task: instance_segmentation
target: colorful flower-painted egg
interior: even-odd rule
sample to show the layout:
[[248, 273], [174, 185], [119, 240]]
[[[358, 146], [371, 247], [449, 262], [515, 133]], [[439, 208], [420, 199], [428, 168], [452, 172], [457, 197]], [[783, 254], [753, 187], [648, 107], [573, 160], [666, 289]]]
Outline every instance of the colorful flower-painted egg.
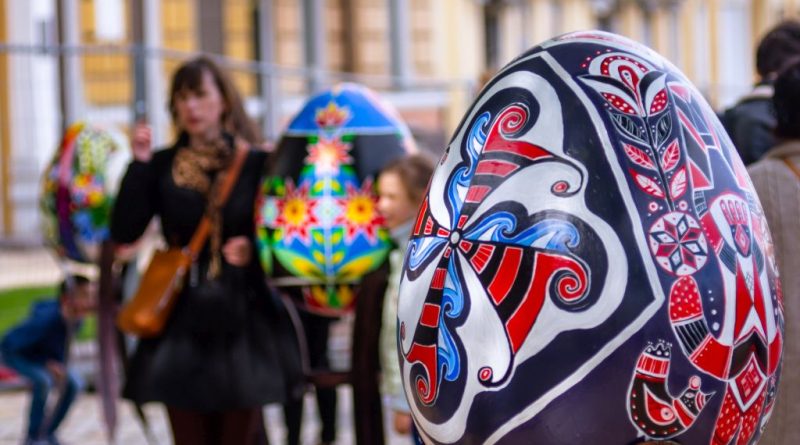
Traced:
[[110, 213], [123, 171], [130, 159], [129, 151], [121, 148], [119, 139], [106, 131], [79, 121], [68, 128], [52, 160], [43, 174], [40, 207], [45, 241], [60, 257], [82, 263], [93, 263], [97, 261], [102, 242], [108, 239]]
[[257, 237], [262, 263], [275, 285], [282, 287], [299, 300], [310, 311], [326, 315], [338, 315], [351, 308], [354, 302], [354, 286], [363, 276], [383, 263], [392, 244], [378, 210], [373, 180], [387, 163], [415, 149], [408, 129], [395, 112], [365, 87], [353, 84], [342, 84], [311, 98], [289, 125], [277, 147], [274, 166], [264, 182], [257, 213]]
[[627, 39], [600, 31], [563, 35], [530, 50], [507, 65], [485, 86], [464, 118], [438, 166], [414, 227], [403, 271], [399, 305], [399, 350], [404, 389], [424, 441], [437, 444], [628, 444], [667, 439], [682, 444], [755, 443], [769, 416], [775, 400], [784, 338], [781, 294], [769, 230], [746, 170], [711, 108], [683, 74], [656, 53]]

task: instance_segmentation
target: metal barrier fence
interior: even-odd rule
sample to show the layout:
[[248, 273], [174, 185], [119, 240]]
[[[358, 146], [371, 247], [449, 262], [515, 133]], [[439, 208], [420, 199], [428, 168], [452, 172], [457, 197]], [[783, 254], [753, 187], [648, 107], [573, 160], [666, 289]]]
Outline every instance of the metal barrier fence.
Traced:
[[[63, 126], [77, 120], [83, 120], [125, 135], [136, 115], [144, 115], [152, 126], [156, 145], [168, 144], [173, 135], [166, 104], [171, 73], [181, 62], [201, 53], [135, 45], [69, 45], [0, 43], [0, 66], [5, 68], [0, 78], [10, 88], [0, 96], [0, 171], [3, 231], [0, 235], [0, 244], [20, 240], [29, 244], [39, 244], [37, 198], [39, 190], [39, 177], [60, 139]], [[405, 118], [421, 145], [436, 153], [441, 152], [446, 141], [448, 113], [461, 114], [475, 93], [475, 83], [461, 80], [401, 79], [387, 75], [366, 75], [286, 66], [209, 54], [224, 69], [228, 71], [244, 98], [248, 114], [258, 122], [265, 138], [274, 142], [283, 126], [315, 88], [324, 88], [339, 82], [358, 82], [375, 90], [396, 107]], [[457, 111], [453, 105], [454, 96], [462, 106]]]
[[[56, 67], [61, 59], [66, 66], [57, 75], [82, 85], [68, 85], [68, 89], [79, 88], [63, 93], [78, 103], [79, 115], [98, 108], [129, 105], [134, 112], [137, 107], [137, 94], [141, 94], [146, 109], [152, 106], [147, 91], [137, 92], [138, 89], [158, 88], [145, 86], [149, 80], [161, 80], [162, 87], [172, 70], [181, 62], [204, 53], [134, 45], [107, 44], [87, 45], [45, 45], [0, 43], [0, 56], [10, 57], [9, 70], [13, 70], [15, 64], [26, 64], [24, 58], [48, 60]], [[205, 53], [231, 74], [235, 83], [250, 101], [259, 101], [266, 104], [277, 104], [288, 100], [289, 104], [281, 109], [251, 106], [249, 110], [262, 124], [264, 135], [270, 139], [278, 136], [279, 127], [268, 128], [265, 121], [274, 120], [280, 122], [295, 100], [303, 98], [313, 93], [312, 88], [323, 89], [340, 82], [357, 82], [382, 93], [428, 93], [436, 96], [446, 92], [458, 92], [469, 98], [476, 92], [476, 82], [471, 80], [422, 78], [408, 79], [390, 75], [376, 75], [315, 69], [301, 66], [288, 66], [255, 60], [238, 59], [222, 55]], [[104, 88], [115, 89], [125, 82], [129, 88], [124, 98], [115, 93], [112, 100], [97, 102], [98, 92]], [[425, 100], [423, 105], [447, 105], [443, 100]], [[89, 77], [93, 74], [103, 76], [114, 74], [124, 76], [104, 79]], [[93, 93], [88, 96], [79, 97], [88, 86]], [[136, 69], [137, 64], [145, 65], [145, 70]], [[162, 68], [154, 73], [147, 70]], [[74, 68], [78, 73], [69, 73]]]

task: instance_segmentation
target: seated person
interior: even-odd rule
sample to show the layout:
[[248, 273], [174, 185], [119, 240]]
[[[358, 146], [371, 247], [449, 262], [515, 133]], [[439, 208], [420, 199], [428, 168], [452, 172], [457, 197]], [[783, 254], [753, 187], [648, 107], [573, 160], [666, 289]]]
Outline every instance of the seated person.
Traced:
[[[9, 331], [0, 343], [0, 347], [5, 363], [30, 382], [32, 391], [26, 444], [57, 445], [56, 430], [66, 415], [80, 388], [81, 384], [74, 372], [66, 367], [65, 359], [69, 334], [77, 330], [79, 323], [93, 306], [93, 287], [86, 277], [75, 275], [68, 278], [61, 284], [58, 299], [38, 302], [33, 306], [30, 316], [20, 324]], [[55, 387], [59, 389], [60, 397], [52, 413], [46, 416], [45, 410], [47, 398], [50, 390]]]

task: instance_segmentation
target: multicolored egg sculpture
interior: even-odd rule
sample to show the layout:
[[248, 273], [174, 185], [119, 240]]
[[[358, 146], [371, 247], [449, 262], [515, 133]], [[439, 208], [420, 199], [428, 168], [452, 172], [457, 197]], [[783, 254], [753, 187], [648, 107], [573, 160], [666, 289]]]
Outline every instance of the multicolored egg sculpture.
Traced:
[[319, 314], [337, 316], [350, 309], [354, 302], [354, 285], [364, 275], [382, 264], [388, 253], [391, 243], [377, 208], [377, 198], [373, 188], [373, 179], [387, 163], [415, 149], [407, 127], [392, 110], [367, 88], [354, 84], [341, 84], [310, 99], [289, 125], [278, 145], [272, 170], [265, 181], [257, 213], [257, 237], [262, 263], [276, 286], [284, 288], [301, 302], [306, 309]]
[[82, 263], [93, 263], [97, 261], [102, 242], [108, 239], [110, 213], [123, 171], [130, 159], [129, 150], [120, 149], [120, 141], [108, 132], [79, 121], [68, 128], [52, 160], [43, 174], [40, 207], [45, 241], [60, 257]]
[[425, 443], [446, 444], [628, 444], [662, 439], [684, 444], [754, 444], [770, 415], [780, 370], [783, 336], [782, 299], [770, 236], [757, 196], [736, 151], [707, 103], [682, 73], [654, 52], [627, 39], [600, 31], [567, 34], [529, 50], [506, 66], [483, 89], [462, 122], [438, 166], [414, 227], [404, 267], [399, 302], [399, 351], [404, 390]]

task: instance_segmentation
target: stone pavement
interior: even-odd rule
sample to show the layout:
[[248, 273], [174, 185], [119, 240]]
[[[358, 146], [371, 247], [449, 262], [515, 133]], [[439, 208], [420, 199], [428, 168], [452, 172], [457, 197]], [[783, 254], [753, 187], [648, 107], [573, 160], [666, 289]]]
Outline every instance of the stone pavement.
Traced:
[[60, 280], [62, 275], [54, 256], [49, 251], [42, 247], [34, 248], [27, 248], [0, 246], [0, 290], [10, 289], [22, 287], [29, 287], [51, 285], [56, 283]]
[[[99, 400], [94, 394], [84, 394], [77, 400], [65, 422], [59, 430], [59, 437], [64, 445], [103, 445], [108, 444], [105, 434]], [[0, 392], [0, 445], [21, 445], [27, 417], [28, 396], [25, 391]], [[132, 406], [127, 402], [119, 402], [118, 407], [118, 424], [116, 445], [147, 445], [146, 438], [133, 411]], [[352, 419], [352, 399], [349, 387], [340, 387], [339, 392], [337, 445], [346, 445], [354, 443]], [[160, 404], [150, 404], [145, 407], [146, 415], [159, 445], [169, 445], [171, 442], [166, 412]], [[264, 411], [270, 443], [274, 445], [284, 444], [285, 436], [282, 413], [279, 406], [267, 406]], [[302, 438], [303, 445], [315, 445], [318, 440], [319, 423], [313, 398], [309, 396], [306, 400]], [[387, 435], [386, 445], [410, 445], [411, 441], [406, 437], [398, 437], [392, 433], [387, 417], [385, 428]]]
[[[20, 287], [54, 285], [61, 279], [61, 272], [53, 255], [43, 247], [27, 248], [0, 245], [0, 290]], [[59, 430], [59, 436], [65, 445], [102, 445], [107, 444], [98, 397], [92, 394], [84, 394], [79, 397], [65, 422]], [[21, 445], [27, 419], [28, 397], [26, 391], [0, 391], [0, 445]], [[146, 439], [129, 402], [120, 401], [118, 405], [118, 424], [116, 445], [147, 445]], [[348, 366], [349, 356], [351, 320], [345, 319], [332, 325], [330, 344], [331, 366], [338, 369]], [[350, 388], [343, 386], [339, 388], [338, 421], [338, 445], [354, 444], [353, 429], [352, 396]], [[171, 444], [168, 422], [164, 408], [157, 404], [151, 404], [144, 408], [159, 445]], [[305, 407], [302, 441], [304, 445], [316, 445], [318, 439], [319, 423], [313, 396], [308, 396]], [[283, 444], [285, 435], [282, 412], [279, 406], [267, 406], [264, 412], [271, 444]], [[387, 413], [385, 427], [387, 445], [411, 445], [409, 438], [394, 435]], [[82, 269], [80, 272], [91, 276], [94, 271]]]

